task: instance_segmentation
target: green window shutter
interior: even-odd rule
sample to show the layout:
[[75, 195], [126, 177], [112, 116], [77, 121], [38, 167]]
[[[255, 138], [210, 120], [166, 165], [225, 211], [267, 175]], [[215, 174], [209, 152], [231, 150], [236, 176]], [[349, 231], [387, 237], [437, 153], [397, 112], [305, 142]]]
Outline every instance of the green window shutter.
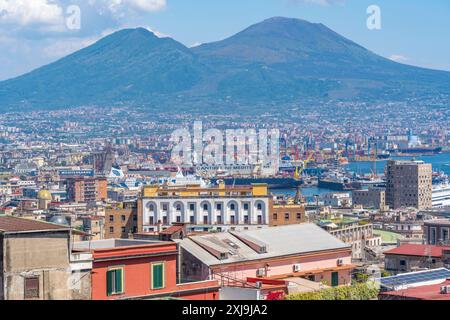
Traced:
[[156, 264], [152, 266], [153, 280], [153, 289], [159, 289], [164, 287], [164, 265], [162, 264]]
[[107, 294], [109, 297], [112, 293], [112, 285], [114, 277], [114, 271], [107, 271]]
[[339, 285], [339, 276], [338, 272], [332, 272], [332, 286], [334, 287]]
[[123, 283], [123, 274], [122, 269], [116, 269], [115, 272], [115, 293], [122, 293], [123, 291], [123, 287], [122, 289]]

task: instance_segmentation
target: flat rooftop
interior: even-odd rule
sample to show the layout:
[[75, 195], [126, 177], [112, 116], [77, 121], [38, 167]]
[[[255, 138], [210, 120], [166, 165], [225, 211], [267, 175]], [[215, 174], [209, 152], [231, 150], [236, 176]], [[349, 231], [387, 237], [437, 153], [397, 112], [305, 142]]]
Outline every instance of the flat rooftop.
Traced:
[[74, 242], [72, 250], [83, 251], [87, 251], [101, 249], [108, 249], [124, 247], [133, 246], [147, 245], [151, 244], [164, 243], [163, 241], [155, 240], [145, 240], [123, 239], [106, 239], [102, 240], [84, 241]]

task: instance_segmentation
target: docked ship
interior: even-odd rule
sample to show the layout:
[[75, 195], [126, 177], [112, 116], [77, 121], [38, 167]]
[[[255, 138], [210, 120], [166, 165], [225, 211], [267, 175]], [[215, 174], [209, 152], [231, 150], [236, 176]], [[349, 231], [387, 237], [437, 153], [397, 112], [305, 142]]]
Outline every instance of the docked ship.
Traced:
[[237, 178], [229, 177], [224, 178], [217, 178], [211, 179], [211, 183], [217, 183], [217, 181], [221, 180], [225, 182], [225, 185], [233, 186], [234, 185], [239, 185], [262, 184], [267, 184], [270, 189], [288, 189], [292, 188], [293, 189], [303, 184], [303, 180], [292, 178], [294, 177], [247, 177], [249, 178], [241, 177], [235, 177]]
[[357, 184], [353, 182], [350, 178], [345, 176], [343, 173], [336, 171], [332, 171], [322, 176], [318, 180], [318, 187], [321, 188], [340, 191], [350, 191], [354, 190], [358, 188]]
[[391, 153], [393, 153], [399, 155], [416, 155], [433, 154], [437, 154], [442, 153], [442, 147], [414, 147], [412, 148], [402, 148], [387, 150]]
[[433, 185], [432, 192], [432, 207], [435, 208], [450, 207], [450, 183], [447, 181], [446, 183], [442, 183], [437, 185]]

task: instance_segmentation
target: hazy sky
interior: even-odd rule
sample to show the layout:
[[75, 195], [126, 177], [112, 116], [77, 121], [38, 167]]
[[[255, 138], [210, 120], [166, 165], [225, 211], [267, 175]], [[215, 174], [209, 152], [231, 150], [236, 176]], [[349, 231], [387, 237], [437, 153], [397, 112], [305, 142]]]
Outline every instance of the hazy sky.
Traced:
[[[450, 0], [445, 0], [0, 0], [0, 80], [11, 78], [53, 61], [94, 42], [101, 37], [121, 28], [142, 26], [150, 29], [161, 36], [170, 36], [188, 46], [223, 39], [253, 24], [273, 16], [281, 16], [301, 18], [314, 22], [321, 22], [337, 32], [379, 54], [403, 63], [450, 71]], [[377, 5], [381, 10], [381, 30], [368, 30], [366, 23], [368, 16], [366, 10], [371, 5]], [[80, 8], [81, 18], [77, 19], [77, 8]], [[77, 21], [81, 22], [78, 30]]]

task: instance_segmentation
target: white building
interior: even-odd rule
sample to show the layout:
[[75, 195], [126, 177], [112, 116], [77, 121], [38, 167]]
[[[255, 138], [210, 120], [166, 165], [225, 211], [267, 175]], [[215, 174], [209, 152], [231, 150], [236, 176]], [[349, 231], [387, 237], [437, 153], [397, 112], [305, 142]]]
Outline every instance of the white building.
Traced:
[[203, 188], [197, 185], [178, 186], [174, 187], [166, 186], [146, 186], [140, 204], [142, 212], [142, 230], [146, 232], [157, 231], [159, 227], [163, 229], [174, 223], [187, 223], [192, 225], [187, 229], [201, 231], [209, 231], [213, 230], [220, 231], [256, 228], [266, 226], [268, 222], [269, 200], [267, 185], [259, 185], [228, 187], [223, 184], [218, 186]]
[[432, 207], [435, 208], [441, 208], [445, 207], [450, 206], [450, 183], [445, 183], [447, 184], [442, 184], [433, 186], [432, 193]]

